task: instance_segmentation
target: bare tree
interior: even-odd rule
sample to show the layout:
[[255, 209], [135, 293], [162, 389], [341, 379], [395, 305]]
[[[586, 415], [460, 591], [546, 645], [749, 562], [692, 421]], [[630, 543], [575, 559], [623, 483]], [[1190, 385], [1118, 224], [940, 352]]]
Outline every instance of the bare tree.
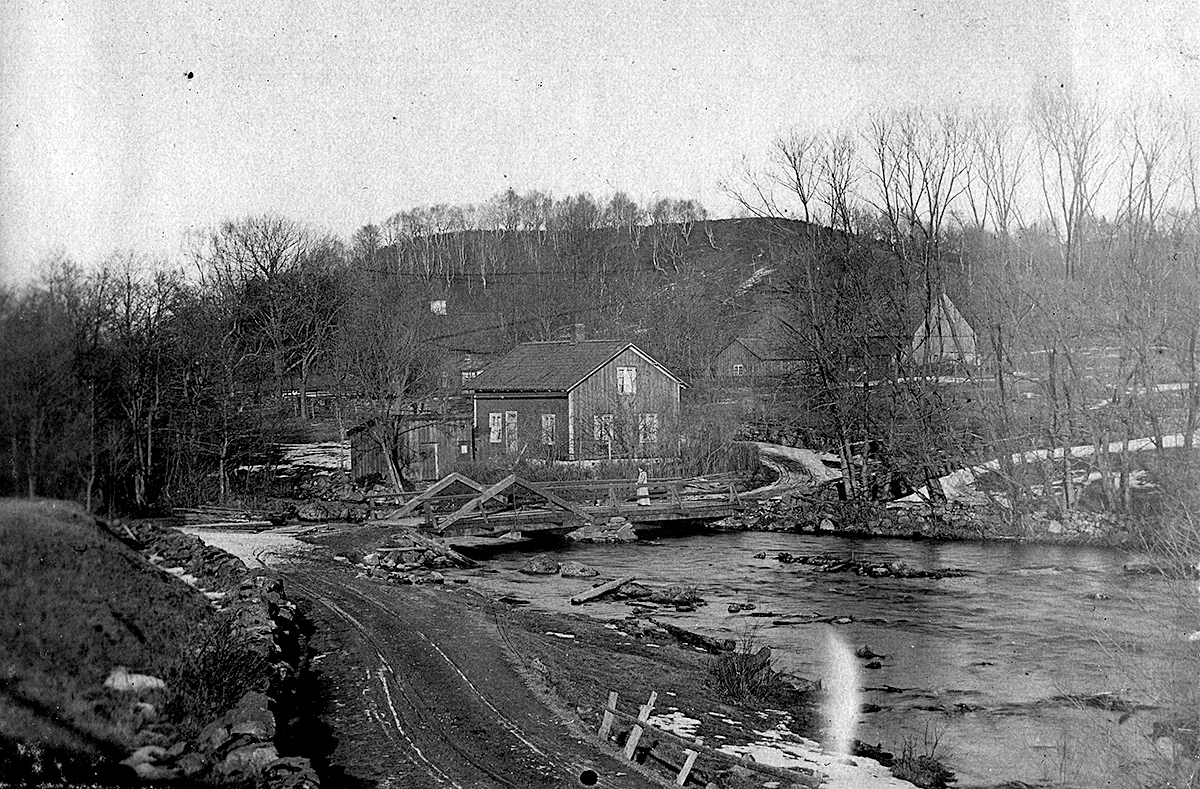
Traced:
[[1037, 145], [1042, 191], [1049, 219], [1059, 242], [1064, 278], [1071, 279], [1079, 273], [1087, 224], [1095, 212], [1095, 202], [1112, 162], [1112, 156], [1104, 138], [1105, 118], [1098, 101], [1080, 99], [1067, 92], [1050, 89], [1036, 92], [1029, 115]]

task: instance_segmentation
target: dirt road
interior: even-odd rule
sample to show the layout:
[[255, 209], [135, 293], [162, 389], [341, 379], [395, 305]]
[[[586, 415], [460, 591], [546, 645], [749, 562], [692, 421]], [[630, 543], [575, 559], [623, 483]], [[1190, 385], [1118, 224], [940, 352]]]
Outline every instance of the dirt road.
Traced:
[[587, 771], [595, 773], [595, 786], [636, 788], [662, 786], [579, 731], [570, 713], [552, 709], [553, 701], [538, 697], [514, 666], [500, 621], [464, 589], [386, 586], [331, 563], [299, 563], [284, 571], [285, 582], [292, 593], [311, 598], [323, 656], [317, 665], [326, 681], [328, 712], [324, 717], [338, 743], [330, 761], [360, 784], [402, 788], [437, 787], [511, 787], [519, 789], [589, 785]]

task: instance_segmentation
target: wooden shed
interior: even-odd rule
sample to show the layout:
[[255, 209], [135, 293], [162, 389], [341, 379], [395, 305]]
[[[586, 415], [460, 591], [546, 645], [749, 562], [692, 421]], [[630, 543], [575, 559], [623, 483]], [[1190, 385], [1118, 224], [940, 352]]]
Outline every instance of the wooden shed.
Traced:
[[774, 375], [782, 375], [803, 370], [805, 366], [802, 338], [784, 322], [768, 313], [726, 344], [714, 357], [712, 372], [716, 378], [746, 378]]
[[632, 343], [616, 339], [523, 343], [467, 383], [474, 402], [474, 453], [477, 460], [504, 455], [550, 460], [653, 457], [678, 455], [680, 392], [687, 384]]
[[[472, 419], [469, 413], [448, 415], [423, 414], [393, 418], [404, 420], [400, 454], [405, 476], [409, 481], [430, 481], [439, 479], [447, 473], [457, 460], [470, 460], [472, 437]], [[351, 453], [351, 474], [354, 479], [377, 475], [386, 480], [388, 475], [382, 450], [369, 434], [370, 423], [364, 423], [348, 431]]]

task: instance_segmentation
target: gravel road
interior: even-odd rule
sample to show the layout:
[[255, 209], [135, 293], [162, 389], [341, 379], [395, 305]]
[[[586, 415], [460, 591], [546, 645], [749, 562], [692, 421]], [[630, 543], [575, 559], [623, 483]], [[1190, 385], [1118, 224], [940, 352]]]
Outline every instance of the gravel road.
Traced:
[[502, 625], [467, 589], [385, 586], [340, 567], [297, 562], [283, 574], [291, 593], [309, 598], [325, 655], [318, 664], [331, 696], [327, 721], [338, 744], [331, 758], [346, 774], [371, 784], [389, 787], [508, 787], [530, 789], [587, 785], [585, 771], [594, 771], [599, 786], [634, 788], [664, 786], [580, 732], [570, 713], [553, 710], [545, 698], [539, 698], [513, 666]]

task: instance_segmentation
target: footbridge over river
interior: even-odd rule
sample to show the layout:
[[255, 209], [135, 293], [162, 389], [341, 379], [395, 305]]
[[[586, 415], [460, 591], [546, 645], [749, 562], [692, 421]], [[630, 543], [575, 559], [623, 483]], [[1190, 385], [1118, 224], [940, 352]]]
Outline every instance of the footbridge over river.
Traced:
[[499, 536], [510, 533], [565, 533], [587, 525], [627, 522], [635, 526], [685, 521], [715, 522], [742, 510], [744, 506], [733, 475], [653, 480], [642, 483], [631, 480], [607, 480], [537, 483], [512, 475], [488, 487], [454, 472], [418, 494], [404, 494], [405, 503], [384, 517], [386, 521], [416, 522], [424, 530], [440, 536]]

